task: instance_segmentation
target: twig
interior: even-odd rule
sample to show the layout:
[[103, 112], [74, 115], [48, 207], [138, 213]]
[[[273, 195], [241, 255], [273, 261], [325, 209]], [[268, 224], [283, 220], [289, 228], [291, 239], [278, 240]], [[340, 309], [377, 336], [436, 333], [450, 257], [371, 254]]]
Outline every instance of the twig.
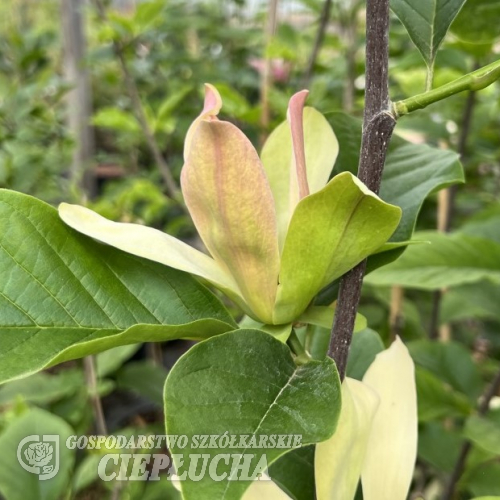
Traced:
[[431, 317], [429, 327], [429, 338], [432, 340], [437, 340], [439, 337], [439, 322], [440, 310], [442, 299], [442, 290], [435, 290], [432, 295], [432, 302]]
[[[150, 150], [158, 166], [164, 181], [167, 194], [171, 197], [179, 201], [180, 197], [179, 190], [171, 172], [170, 168], [162, 154], [160, 149], [148, 122], [136, 83], [129, 70], [125, 55], [125, 48], [122, 42], [118, 40], [113, 40], [113, 49], [119, 61], [127, 90], [132, 103], [136, 118], [141, 128]], [[94, 0], [95, 6], [102, 21], [107, 23], [107, 15], [102, 0]]]
[[99, 435], [107, 435], [107, 428], [101, 402], [98, 392], [97, 383], [97, 379], [94, 356], [86, 356], [83, 361], [84, 363], [84, 369], [86, 382], [93, 410], [96, 429]]
[[[362, 141], [358, 173], [358, 178], [374, 192], [378, 194], [387, 151], [396, 121], [390, 110], [391, 105], [388, 93], [388, 41], [389, 19], [389, 0], [367, 0], [366, 57], [366, 75], [365, 104]], [[345, 378], [346, 365], [354, 327], [355, 318], [360, 298], [363, 278], [366, 266], [366, 259], [342, 277], [328, 354], [336, 363], [341, 379]]]
[[356, 53], [357, 49], [356, 44], [356, 32], [355, 15], [348, 16], [346, 24], [342, 28], [343, 38], [346, 45], [345, 51], [346, 75], [343, 93], [343, 110], [347, 113], [351, 113], [354, 107], [356, 68]]
[[390, 312], [389, 318], [390, 334], [391, 340], [395, 340], [396, 337], [400, 335], [403, 325], [404, 320], [402, 312], [403, 305], [404, 299], [404, 288], [395, 284], [391, 289]]
[[319, 52], [323, 43], [326, 30], [330, 17], [333, 0], [325, 0], [322, 11], [320, 15], [319, 24], [312, 52], [309, 58], [303, 81], [303, 87], [308, 88], [311, 79]]
[[393, 112], [396, 117], [404, 115], [419, 109], [422, 109], [434, 103], [464, 91], [476, 91], [484, 89], [499, 79], [500, 79], [500, 59], [482, 68], [476, 70], [453, 81], [437, 88], [408, 98], [393, 104]]
[[[470, 91], [467, 96], [467, 100], [465, 105], [462, 119], [461, 128], [458, 144], [458, 152], [463, 162], [467, 154], [467, 144], [470, 132], [476, 101], [476, 91]], [[448, 209], [446, 219], [445, 229], [448, 233], [451, 228], [454, 216], [455, 200], [458, 186], [455, 185], [449, 188], [449, 192]]]
[[150, 342], [146, 344], [146, 349], [147, 357], [157, 366], [163, 366], [163, 357], [162, 344], [159, 342]]
[[[466, 441], [462, 446], [457, 460], [451, 476], [441, 500], [452, 500], [455, 492], [456, 486], [465, 468], [468, 456], [472, 448], [472, 444], [470, 441]], [[481, 399], [478, 409], [478, 414], [483, 417], [488, 411], [490, 403], [493, 397], [498, 394], [500, 387], [500, 369], [489, 387]]]
[[287, 342], [287, 343], [293, 352], [296, 356], [295, 361], [296, 364], [304, 364], [311, 360], [311, 356], [310, 355], [302, 344], [297, 334], [293, 328]]

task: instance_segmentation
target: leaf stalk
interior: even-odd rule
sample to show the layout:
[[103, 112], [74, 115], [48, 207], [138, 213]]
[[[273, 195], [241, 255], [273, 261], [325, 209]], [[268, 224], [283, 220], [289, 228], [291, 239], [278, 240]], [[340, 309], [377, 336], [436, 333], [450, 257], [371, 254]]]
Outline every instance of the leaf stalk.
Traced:
[[417, 110], [425, 108], [429, 105], [465, 91], [476, 91], [484, 89], [499, 79], [500, 79], [500, 59], [490, 64], [435, 89], [393, 103], [393, 113], [396, 118], [410, 113]]

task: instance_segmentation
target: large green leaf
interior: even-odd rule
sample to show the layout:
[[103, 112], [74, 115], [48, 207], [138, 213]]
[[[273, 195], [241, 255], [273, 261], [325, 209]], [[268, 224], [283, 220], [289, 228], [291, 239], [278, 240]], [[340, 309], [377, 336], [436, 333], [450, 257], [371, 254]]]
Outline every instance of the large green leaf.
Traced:
[[449, 429], [439, 422], [424, 423], [420, 426], [418, 447], [420, 459], [430, 464], [437, 469], [444, 472], [451, 473], [454, 467], [462, 445], [463, 441], [462, 437], [457, 430]]
[[467, 395], [474, 402], [482, 391], [482, 383], [478, 368], [473, 360], [469, 351], [462, 345], [456, 342], [438, 343], [426, 340], [419, 340], [408, 343], [408, 347], [412, 356], [416, 364], [424, 368], [455, 389]]
[[481, 497], [486, 496], [486, 500], [494, 499], [500, 495], [500, 463], [493, 460], [484, 463], [467, 471], [464, 475], [461, 482], [474, 496]]
[[407, 30], [410, 37], [422, 55], [428, 67], [431, 67], [434, 63], [437, 52], [451, 24], [459, 12], [466, 0], [391, 0], [391, 8], [401, 21]]
[[[424, 145], [410, 144], [396, 135], [392, 139], [383, 174], [380, 195], [384, 201], [399, 206], [402, 210], [402, 216], [398, 227], [388, 242], [396, 244], [396, 248], [391, 248], [388, 243], [378, 250], [385, 250], [368, 257], [367, 273], [393, 261], [401, 255], [414, 230], [417, 218], [423, 203], [428, 195], [450, 185], [463, 182], [464, 178], [462, 166], [458, 160], [458, 155], [452, 151], [434, 148]], [[327, 115], [340, 143], [339, 153], [334, 172], [349, 171], [356, 174], [361, 140], [361, 120], [340, 112], [335, 112]], [[335, 283], [325, 288], [318, 296], [316, 302], [319, 306], [329, 304], [337, 297], [337, 284]]]
[[500, 244], [500, 232], [498, 229], [500, 226], [500, 204], [494, 204], [487, 209], [475, 214], [465, 222], [460, 229], [460, 232], [473, 236], [490, 239]]
[[459, 155], [451, 150], [438, 149], [422, 144], [417, 145], [404, 143], [390, 152], [384, 170], [380, 192], [381, 198], [390, 203], [400, 206], [403, 211], [403, 216], [398, 228], [389, 241], [398, 242], [407, 240], [411, 238], [419, 211], [425, 198], [430, 194], [453, 184], [464, 182], [463, 168], [459, 161]]
[[365, 278], [368, 283], [379, 285], [396, 285], [425, 290], [432, 290], [471, 283], [486, 279], [496, 283], [500, 283], [500, 244], [493, 241], [464, 234], [446, 234], [435, 232], [426, 232], [415, 235], [417, 239], [429, 241], [431, 244], [413, 245], [408, 248], [402, 257], [388, 265], [378, 269]]
[[485, 319], [500, 322], [500, 310], [498, 306], [500, 303], [500, 285], [483, 280], [479, 282], [455, 287], [447, 291], [442, 300], [440, 315], [441, 324], [466, 319]]
[[500, 413], [496, 411], [491, 414], [486, 416], [473, 415], [468, 418], [465, 425], [464, 434], [471, 441], [486, 451], [498, 456], [500, 455]]
[[[0, 492], [6, 500], [49, 500], [61, 498], [67, 492], [74, 461], [74, 450], [69, 450], [65, 445], [67, 438], [75, 433], [64, 420], [43, 410], [35, 408], [29, 410], [11, 422], [0, 436], [0, 448], [2, 452], [0, 456]], [[55, 476], [49, 479], [39, 480], [38, 475], [27, 471], [20, 464], [16, 458], [18, 447], [23, 439], [35, 435], [40, 439], [46, 435], [56, 435], [59, 440], [58, 450], [54, 441], [46, 441], [52, 448], [52, 459], [46, 465], [57, 467], [56, 463], [59, 462], [59, 470]], [[20, 454], [26, 465], [31, 465], [26, 461], [25, 450], [31, 445], [27, 443], [19, 448]]]
[[84, 380], [83, 371], [76, 369], [68, 369], [56, 374], [50, 374], [43, 372], [34, 374], [26, 378], [10, 382], [5, 384], [0, 387], [0, 407], [13, 404], [20, 398], [28, 402], [40, 405], [49, 404], [67, 397], [71, 396], [81, 389], [84, 384]]
[[445, 418], [450, 418], [454, 416], [461, 416], [470, 414], [472, 410], [472, 405], [466, 396], [453, 390], [444, 382], [427, 370], [417, 366], [416, 373], [417, 391], [419, 404], [418, 407], [418, 417], [420, 423]]
[[181, 337], [202, 338], [234, 329], [234, 323], [220, 302], [204, 287], [188, 275], [103, 245], [75, 232], [62, 222], [53, 208], [31, 197], [6, 190], [0, 191], [0, 381], [18, 378], [40, 370], [51, 365], [121, 345], [147, 341], [162, 341]]
[[[260, 448], [240, 446], [238, 441], [228, 447], [212, 449], [194, 449], [191, 437], [195, 435], [242, 435], [255, 436], [258, 444], [262, 436], [290, 434], [301, 435], [303, 445], [315, 443], [329, 438], [335, 430], [340, 408], [340, 383], [333, 360], [313, 361], [301, 366], [295, 365], [288, 347], [268, 334], [255, 330], [240, 330], [215, 337], [196, 345], [178, 361], [168, 376], [165, 388], [165, 410], [167, 435], [188, 435], [187, 447], [171, 446], [171, 453], [184, 456], [184, 464], [189, 464], [189, 453], [201, 453], [213, 456], [219, 454], [255, 454], [250, 474], [265, 453], [269, 465], [290, 448]], [[249, 481], [214, 481], [206, 474], [199, 482], [180, 481], [185, 500], [239, 499], [249, 485]], [[230, 465], [221, 460], [217, 468], [218, 475], [230, 472]]]
[[315, 450], [315, 446], [311, 445], [305, 447], [296, 449], [289, 452], [284, 455], [271, 465], [269, 469], [269, 475], [276, 484], [293, 500], [315, 500], [314, 460]]
[[462, 40], [473, 44], [490, 43], [500, 37], [500, 31], [497, 22], [492, 22], [493, 18], [496, 20], [500, 18], [500, 0], [467, 0], [463, 8], [452, 24], [451, 31]]
[[[463, 168], [459, 161], [459, 156], [453, 151], [434, 148], [423, 144], [416, 145], [408, 143], [396, 135], [392, 139], [383, 174], [380, 192], [380, 196], [384, 201], [399, 206], [402, 210], [402, 217], [397, 229], [390, 239], [393, 243], [406, 241], [410, 239], [415, 227], [418, 214], [426, 197], [431, 193], [453, 184], [464, 182]], [[339, 172], [347, 170], [355, 173], [357, 169], [361, 139], [361, 121], [355, 118], [340, 112], [336, 112], [327, 116], [339, 140], [340, 148], [335, 170]], [[372, 256], [369, 260], [369, 269], [373, 269], [388, 261], [393, 260], [401, 254], [401, 249], [397, 249]]]

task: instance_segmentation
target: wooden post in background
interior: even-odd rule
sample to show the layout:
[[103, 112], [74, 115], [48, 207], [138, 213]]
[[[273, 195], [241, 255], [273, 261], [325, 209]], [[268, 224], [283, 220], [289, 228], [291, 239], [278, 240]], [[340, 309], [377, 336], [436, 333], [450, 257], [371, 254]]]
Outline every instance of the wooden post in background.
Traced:
[[93, 130], [90, 124], [92, 113], [92, 96], [89, 72], [86, 63], [86, 40], [84, 24], [84, 14], [85, 0], [61, 0], [61, 6], [64, 61], [64, 78], [72, 88], [67, 95], [67, 116], [69, 129], [75, 141], [75, 147], [69, 174], [72, 185], [80, 187], [86, 196], [92, 198], [96, 193], [95, 176], [93, 172], [93, 160], [95, 151]]

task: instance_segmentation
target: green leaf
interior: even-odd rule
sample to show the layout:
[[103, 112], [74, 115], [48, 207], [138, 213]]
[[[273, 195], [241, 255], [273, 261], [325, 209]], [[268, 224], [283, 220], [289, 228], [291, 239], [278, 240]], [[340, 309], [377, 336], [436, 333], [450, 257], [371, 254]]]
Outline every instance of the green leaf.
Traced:
[[[393, 243], [403, 242], [411, 239], [419, 212], [426, 197], [431, 193], [453, 184], [464, 182], [463, 169], [455, 152], [448, 150], [433, 148], [423, 144], [419, 145], [410, 144], [396, 135], [392, 139], [383, 173], [380, 196], [384, 201], [399, 206], [402, 210], [402, 216], [398, 227], [389, 241]], [[336, 172], [349, 171], [355, 174], [357, 170], [361, 140], [361, 120], [340, 112], [336, 112], [327, 116], [335, 131], [340, 145], [339, 154], [335, 169]], [[390, 249], [387, 245], [382, 254], [372, 255], [368, 262], [368, 270], [372, 270], [394, 260], [401, 255], [403, 248]]]
[[176, 91], [169, 94], [167, 98], [162, 102], [158, 109], [157, 116], [157, 120], [161, 121], [166, 120], [172, 116], [173, 111], [177, 109], [180, 104], [185, 98], [192, 90], [192, 86], [186, 85]]
[[269, 475], [276, 484], [293, 500], [315, 500], [314, 461], [315, 447], [312, 445], [290, 451], [281, 457], [269, 467]]
[[468, 399], [462, 394], [453, 390], [437, 377], [427, 370], [417, 366], [416, 373], [417, 391], [419, 404], [418, 407], [418, 414], [419, 422], [423, 422], [458, 416], [468, 415], [472, 410], [472, 406]]
[[367, 328], [353, 335], [353, 337], [348, 358], [347, 369], [347, 376], [361, 381], [368, 368], [375, 359], [376, 355], [384, 350], [384, 346], [380, 337], [376, 331]]
[[390, 152], [384, 170], [380, 193], [381, 198], [387, 202], [401, 207], [403, 211], [403, 217], [394, 235], [390, 238], [390, 242], [398, 242], [411, 239], [415, 226], [418, 214], [425, 199], [431, 193], [451, 185], [464, 182], [463, 169], [458, 154], [453, 151], [433, 148], [423, 144], [418, 145], [405, 143]]
[[[186, 435], [190, 438], [186, 447], [171, 446], [171, 453], [182, 455], [186, 465], [189, 453], [206, 453], [212, 457], [217, 454], [245, 453], [254, 454], [250, 474], [265, 453], [269, 465], [288, 449], [271, 447], [266, 449], [240, 446], [238, 441], [230, 447], [203, 450], [192, 448], [192, 435], [244, 435], [255, 436], [258, 444], [262, 436], [285, 434], [302, 435], [302, 445], [312, 444], [329, 438], [335, 430], [340, 408], [340, 382], [333, 360], [315, 361], [299, 366], [295, 365], [288, 347], [266, 333], [255, 330], [241, 330], [221, 335], [196, 345], [178, 361], [168, 376], [165, 388], [166, 433], [172, 435]], [[180, 481], [185, 500], [224, 499], [238, 499], [249, 485], [249, 481], [213, 481], [207, 473], [199, 482]], [[220, 475], [230, 471], [230, 466], [220, 461], [216, 471]]]
[[491, 461], [480, 465], [466, 472], [461, 482], [474, 496], [484, 496], [493, 495], [493, 498], [500, 495], [500, 463]]
[[[40, 409], [33, 408], [14, 420], [3, 432], [0, 436], [0, 448], [2, 452], [0, 456], [0, 491], [6, 500], [49, 500], [60, 498], [68, 489], [69, 478], [74, 462], [74, 450], [69, 450], [65, 445], [67, 438], [75, 433], [64, 420]], [[32, 435], [56, 435], [59, 439], [58, 452], [54, 442], [49, 443], [53, 448], [53, 458], [47, 465], [55, 465], [55, 461], [59, 461], [59, 471], [53, 478], [39, 480], [38, 475], [27, 471], [23, 469], [16, 458], [18, 447], [22, 439]], [[22, 457], [29, 444], [24, 444], [20, 450]]]
[[490, 240], [474, 237], [459, 233], [453, 234], [446, 234], [435, 232], [417, 233], [416, 238], [429, 241], [431, 245], [411, 245], [398, 260], [373, 272], [366, 277], [366, 282], [375, 285], [398, 285], [410, 288], [426, 290], [432, 290], [475, 282], [485, 279], [495, 283], [500, 283], [500, 244]]
[[0, 381], [22, 377], [58, 363], [122, 345], [150, 341], [162, 341], [181, 337], [202, 338], [234, 329], [234, 323], [221, 303], [205, 288], [188, 275], [103, 245], [75, 232], [62, 222], [53, 208], [31, 197], [6, 190], [0, 190], [0, 276]]
[[139, 133], [140, 128], [134, 116], [128, 112], [118, 108], [108, 107], [100, 110], [92, 117], [92, 122], [95, 126], [99, 127], [112, 129], [120, 132]]
[[464, 6], [452, 24], [451, 31], [462, 40], [471, 43], [475, 45], [489, 43], [493, 42], [500, 37], [500, 32], [498, 28], [498, 23], [491, 20], [500, 18], [500, 0], [467, 0]]
[[[454, 430], [445, 428], [443, 423], [431, 422], [420, 425], [418, 447], [420, 459], [430, 464], [440, 471], [451, 473], [454, 467], [462, 445], [463, 440], [459, 432]], [[421, 402], [419, 399], [419, 407]]]
[[139, 361], [137, 362], [129, 363], [117, 372], [116, 380], [119, 388], [130, 390], [143, 397], [147, 398], [154, 403], [161, 407], [163, 403], [163, 390], [168, 371], [166, 369], [149, 361]]
[[96, 357], [96, 368], [98, 378], [101, 378], [111, 374], [117, 370], [122, 364], [136, 353], [140, 348], [142, 344], [131, 344], [113, 348], [98, 354]]
[[500, 302], [500, 287], [496, 284], [484, 280], [477, 283], [459, 286], [451, 289], [443, 296], [441, 305], [440, 320], [442, 324], [448, 323], [465, 319], [485, 319], [489, 320], [500, 321], [500, 311], [498, 305]]
[[[298, 322], [319, 326], [325, 329], [331, 330], [332, 325], [335, 312], [335, 308], [323, 306], [311, 306], [299, 317]], [[354, 332], [359, 332], [367, 327], [367, 322], [365, 317], [360, 314], [357, 314], [355, 319]]]
[[486, 451], [498, 456], [500, 453], [500, 424], [498, 416], [498, 411], [496, 419], [489, 415], [485, 416], [473, 415], [468, 418], [465, 424], [464, 433], [465, 437]]
[[474, 402], [482, 392], [482, 383], [478, 368], [473, 360], [469, 351], [462, 345], [456, 342], [438, 343], [426, 340], [419, 340], [408, 343], [408, 347], [413, 358], [416, 364], [428, 370], [437, 377], [448, 384], [455, 389], [467, 395]]
[[429, 68], [433, 66], [437, 52], [451, 24], [459, 12], [466, 0], [391, 0], [391, 8], [401, 21], [407, 30], [410, 37], [422, 55], [426, 63]]
[[134, 28], [134, 33], [137, 35], [146, 30], [153, 25], [157, 24], [161, 19], [161, 14], [166, 4], [161, 0], [144, 1], [137, 5], [133, 20]]
[[245, 329], [254, 329], [263, 331], [271, 335], [277, 339], [284, 343], [288, 340], [292, 330], [293, 324], [289, 323], [280, 325], [270, 325], [262, 323], [253, 319], [248, 316], [244, 316], [238, 324], [240, 328]]
[[370, 191], [351, 173], [345, 172], [336, 176], [320, 191], [302, 199], [297, 206], [292, 217], [286, 238], [281, 261], [277, 299], [274, 315], [274, 322], [279, 324], [296, 319], [307, 307], [319, 290], [349, 270], [387, 241], [399, 223], [401, 212], [399, 208], [385, 203]]
[[474, 215], [467, 220], [465, 224], [460, 228], [460, 232], [468, 235], [492, 240], [500, 244], [500, 233], [498, 230], [500, 223], [500, 206], [496, 204]]
[[75, 393], [84, 385], [84, 381], [82, 372], [73, 368], [72, 370], [65, 370], [59, 374], [38, 373], [24, 379], [10, 382], [0, 387], [0, 406], [9, 405], [13, 404], [21, 396], [25, 401], [39, 405], [46, 404], [62, 399]]
[[98, 475], [98, 470], [99, 464], [103, 456], [99, 454], [86, 455], [75, 469], [72, 479], [72, 485], [73, 493], [77, 493], [91, 485], [93, 483], [100, 479]]

